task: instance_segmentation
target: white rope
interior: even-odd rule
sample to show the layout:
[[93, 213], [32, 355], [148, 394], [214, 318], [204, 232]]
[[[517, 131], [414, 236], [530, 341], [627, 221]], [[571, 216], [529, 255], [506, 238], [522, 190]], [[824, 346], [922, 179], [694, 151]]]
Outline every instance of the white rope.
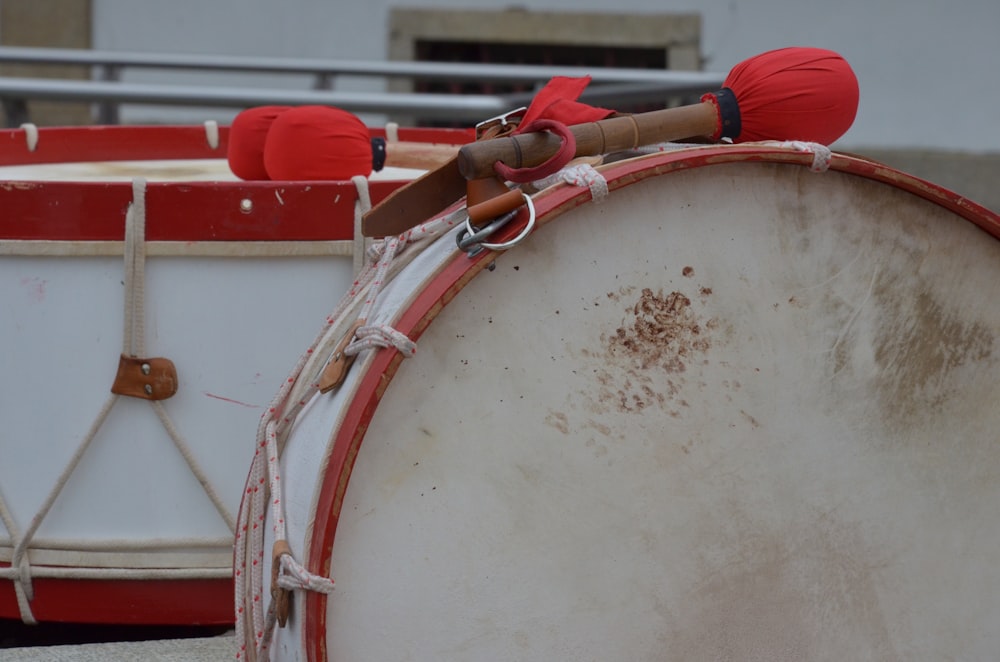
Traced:
[[[14, 583], [16, 601], [22, 621], [30, 625], [37, 624], [30, 607], [30, 602], [33, 598], [33, 587], [31, 581], [31, 569], [29, 561], [26, 557], [19, 563], [14, 563], [8, 568], [0, 568], [0, 576], [4, 576]], [[0, 519], [4, 524], [15, 545], [19, 544], [21, 538], [15, 520], [0, 492]]]
[[395, 122], [387, 122], [385, 127], [386, 135], [386, 139], [388, 143], [393, 143], [399, 141], [399, 124]]
[[276, 583], [282, 588], [293, 590], [302, 589], [331, 595], [335, 587], [334, 581], [328, 578], [315, 575], [310, 573], [289, 554], [281, 554], [280, 559], [281, 569]]
[[832, 158], [832, 153], [829, 147], [820, 143], [801, 141], [766, 141], [762, 144], [771, 145], [788, 149], [792, 149], [799, 152], [810, 153], [813, 155], [813, 160], [809, 170], [817, 173], [827, 171], [830, 165]]
[[353, 273], [356, 277], [361, 272], [364, 266], [364, 258], [368, 242], [362, 231], [363, 216], [372, 208], [367, 176], [357, 175], [351, 178], [358, 195], [354, 207], [354, 240], [353, 263]]
[[20, 125], [20, 128], [25, 131], [26, 145], [29, 152], [34, 152], [37, 148], [39, 137], [39, 132], [37, 126], [32, 123], [25, 123]]
[[[126, 299], [123, 353], [133, 357], [145, 357], [145, 277], [146, 243], [145, 239], [146, 213], [145, 199], [146, 183], [144, 179], [138, 178], [133, 181], [133, 203], [126, 217], [125, 246], [125, 295]], [[218, 494], [182, 436], [170, 418], [162, 402], [149, 401], [175, 446], [230, 530], [235, 532], [235, 519]]]
[[[93, 440], [119, 396], [115, 394], [111, 394], [68, 463], [56, 481], [42, 505], [36, 513], [24, 534], [17, 543], [12, 556], [11, 567], [18, 567], [22, 570], [19, 578], [15, 579], [15, 590], [17, 594], [21, 618], [27, 624], [37, 624], [28, 604], [32, 597], [30, 561], [26, 553], [34, 534], [49, 511], [85, 452]], [[12, 530], [10, 535], [15, 536]]]
[[125, 296], [123, 342], [123, 353], [133, 357], [145, 355], [144, 303], [145, 299], [145, 222], [146, 216], [145, 199], [146, 181], [137, 177], [133, 182], [133, 200], [126, 215], [124, 268]]
[[214, 120], [208, 120], [204, 122], [206, 138], [207, 143], [212, 150], [218, 149], [220, 141], [220, 136], [218, 122]]
[[168, 434], [192, 473], [196, 478], [204, 491], [211, 501], [231, 532], [235, 532], [235, 518], [218, 494], [207, 475], [194, 456], [190, 448], [170, 418], [162, 402], [158, 401], [149, 401]]
[[592, 200], [598, 204], [606, 198], [609, 190], [606, 178], [589, 163], [579, 163], [565, 167], [556, 173], [533, 183], [536, 188], [542, 189], [557, 183], [566, 183], [573, 186], [588, 188], [591, 192]]
[[[434, 219], [400, 235], [374, 242], [367, 251], [368, 262], [335, 309], [326, 319], [326, 325], [302, 355], [274, 397], [259, 423], [255, 449], [237, 521], [234, 549], [234, 568], [236, 632], [235, 659], [262, 662], [269, 661], [269, 647], [276, 623], [274, 603], [264, 611], [265, 591], [263, 576], [265, 501], [270, 501], [274, 540], [286, 540], [285, 516], [280, 473], [280, 459], [285, 440], [300, 412], [318, 392], [318, 372], [308, 369], [330, 354], [333, 348], [357, 319], [368, 319], [382, 285], [419, 253], [420, 249], [460, 223], [461, 211]], [[335, 588], [333, 580], [310, 572], [291, 555], [281, 554], [277, 582], [280, 587], [292, 590], [312, 590], [329, 593]], [[355, 333], [369, 338], [377, 335], [394, 336], [380, 325], [360, 328]], [[396, 331], [401, 346], [413, 342]]]
[[416, 344], [404, 334], [387, 325], [367, 325], [359, 328], [355, 334], [357, 339], [349, 344], [344, 350], [344, 355], [353, 356], [366, 349], [394, 347], [406, 357], [412, 357], [416, 352]]

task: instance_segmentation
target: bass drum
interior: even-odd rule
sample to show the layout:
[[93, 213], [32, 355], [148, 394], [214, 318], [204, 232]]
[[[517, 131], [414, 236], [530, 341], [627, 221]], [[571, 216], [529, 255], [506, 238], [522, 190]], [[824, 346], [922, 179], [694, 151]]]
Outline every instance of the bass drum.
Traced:
[[419, 342], [412, 359], [390, 348], [362, 352], [340, 389], [308, 400], [283, 448], [281, 477], [290, 548], [310, 571], [336, 580], [332, 593], [295, 593], [289, 621], [274, 634], [271, 659], [350, 660], [620, 660], [988, 659], [1000, 649], [1000, 476], [997, 331], [1000, 327], [1000, 217], [932, 185], [863, 159], [834, 154], [825, 173], [809, 172], [813, 156], [783, 146], [696, 147], [620, 160], [600, 168], [611, 192], [597, 205], [588, 189], [555, 184], [534, 196], [537, 228], [525, 241], [504, 253], [459, 251], [453, 231], [426, 248], [383, 288], [372, 317]]

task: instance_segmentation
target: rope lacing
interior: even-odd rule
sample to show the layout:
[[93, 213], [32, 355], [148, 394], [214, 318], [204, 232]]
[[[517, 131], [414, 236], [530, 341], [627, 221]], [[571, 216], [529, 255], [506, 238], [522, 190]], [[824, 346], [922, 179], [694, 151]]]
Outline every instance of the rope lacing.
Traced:
[[277, 585], [282, 588], [290, 590], [307, 590], [329, 594], [334, 591], [334, 582], [330, 579], [310, 573], [289, 554], [281, 554], [280, 559], [281, 568], [277, 580]]
[[355, 334], [357, 339], [349, 344], [344, 351], [345, 355], [352, 356], [357, 354], [366, 349], [377, 347], [394, 347], [405, 356], [409, 357], [415, 355], [417, 345], [404, 334], [387, 325], [367, 325], [358, 328]]
[[[235, 609], [237, 640], [236, 659], [267, 662], [278, 617], [274, 600], [264, 611], [264, 541], [265, 501], [269, 499], [274, 539], [287, 545], [286, 521], [280, 475], [280, 456], [294, 423], [305, 406], [319, 391], [318, 380], [327, 358], [344, 335], [359, 319], [367, 319], [385, 282], [401, 270], [419, 251], [415, 246], [428, 244], [460, 223], [463, 212], [459, 210], [414, 227], [401, 235], [374, 242], [365, 251], [367, 262], [333, 312], [327, 316], [325, 326], [302, 355], [275, 395], [259, 423], [256, 445], [237, 522], [234, 552]], [[290, 546], [278, 556], [277, 587], [288, 590], [304, 590], [331, 593], [335, 585], [332, 579], [312, 573], [295, 559]], [[397, 347], [405, 357], [413, 355], [417, 346], [403, 334], [386, 325], [361, 325], [355, 332], [355, 340], [344, 352], [355, 355], [370, 347]], [[355, 226], [360, 227], [360, 219], [371, 207], [367, 178], [357, 177], [352, 180], [358, 191], [358, 202], [355, 206]]]
[[[19, 534], [12, 515], [0, 497], [0, 516], [12, 538], [14, 546], [10, 568], [6, 568], [0, 576], [12, 578], [22, 621], [29, 625], [37, 623], [30, 607], [33, 598], [32, 573], [28, 552], [34, 536], [106, 420], [121, 395], [111, 393], [23, 534]], [[124, 277], [125, 291], [122, 354], [129, 356], [145, 356], [145, 235], [146, 213], [145, 201], [146, 183], [145, 179], [137, 178], [132, 183], [133, 199], [126, 213], [125, 224]], [[171, 421], [162, 403], [158, 401], [149, 401], [169, 436], [230, 530], [235, 528], [234, 520], [185, 441]], [[135, 579], [159, 576], [154, 568], [148, 571], [137, 569]]]
[[592, 201], [599, 204], [608, 196], [609, 189], [606, 178], [595, 168], [591, 164], [583, 162], [567, 166], [549, 176], [532, 183], [536, 188], [541, 189], [560, 183], [565, 183], [570, 185], [589, 189], [592, 197]]
[[806, 153], [813, 154], [813, 160], [810, 166], [810, 170], [814, 172], [824, 172], [828, 170], [832, 159], [832, 152], [829, 147], [820, 143], [812, 142], [788, 140], [790, 141], [766, 141], [762, 144], [771, 145]]

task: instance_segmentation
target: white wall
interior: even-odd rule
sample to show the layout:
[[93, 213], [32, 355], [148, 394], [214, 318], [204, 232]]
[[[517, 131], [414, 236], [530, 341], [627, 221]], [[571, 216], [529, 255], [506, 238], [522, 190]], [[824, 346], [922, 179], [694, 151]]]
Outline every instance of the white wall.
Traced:
[[[833, 49], [844, 55], [856, 70], [861, 86], [861, 104], [855, 125], [839, 143], [838, 147], [909, 147], [1000, 153], [1000, 0], [617, 0], [546, 0], [520, 4], [536, 10], [604, 12], [610, 10], [643, 13], [700, 12], [703, 18], [703, 49], [707, 69], [726, 73], [736, 62], [762, 51], [788, 45], [807, 45]], [[259, 0], [94, 0], [94, 49], [372, 59], [383, 59], [387, 51], [387, 24], [390, 7], [497, 8], [497, 4], [472, 0]], [[165, 114], [162, 109], [137, 109], [126, 119], [152, 119]], [[196, 119], [231, 117], [231, 112], [215, 110], [200, 111]], [[178, 79], [149, 73], [129, 75], [131, 80]], [[373, 87], [374, 80], [344, 84], [343, 89]]]

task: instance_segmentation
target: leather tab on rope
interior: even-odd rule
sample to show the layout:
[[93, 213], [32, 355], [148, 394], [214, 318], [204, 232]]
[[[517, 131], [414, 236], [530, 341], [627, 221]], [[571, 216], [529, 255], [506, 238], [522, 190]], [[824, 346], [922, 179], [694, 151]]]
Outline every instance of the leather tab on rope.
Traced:
[[164, 400], [174, 395], [178, 389], [178, 379], [175, 366], [172, 361], [166, 358], [144, 358], [127, 356], [122, 353], [115, 379], [111, 389], [111, 393], [151, 400]]
[[280, 571], [282, 555], [291, 555], [291, 550], [286, 540], [280, 539], [275, 541], [272, 550], [271, 581], [270, 590], [275, 610], [275, 615], [280, 628], [286, 625], [290, 610], [290, 602], [291, 590], [278, 586], [278, 578]]
[[321, 393], [326, 393], [340, 386], [346, 377], [348, 370], [354, 361], [356, 355], [347, 355], [344, 350], [354, 340], [357, 330], [365, 325], [365, 319], [359, 318], [339, 340], [329, 361], [324, 368], [318, 381], [318, 387]]

